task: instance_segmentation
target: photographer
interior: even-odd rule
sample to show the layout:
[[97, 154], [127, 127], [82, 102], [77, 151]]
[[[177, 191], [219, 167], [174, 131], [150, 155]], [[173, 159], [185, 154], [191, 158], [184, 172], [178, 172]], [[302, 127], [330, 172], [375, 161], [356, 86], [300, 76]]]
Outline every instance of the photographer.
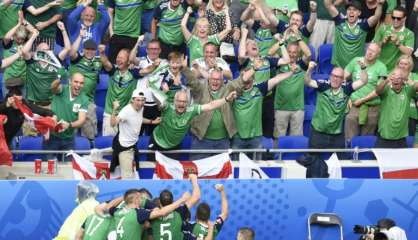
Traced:
[[394, 220], [388, 218], [384, 218], [379, 220], [376, 226], [367, 226], [355, 225], [353, 231], [358, 234], [363, 234], [358, 240], [407, 240], [407, 238], [404, 230], [397, 226]]

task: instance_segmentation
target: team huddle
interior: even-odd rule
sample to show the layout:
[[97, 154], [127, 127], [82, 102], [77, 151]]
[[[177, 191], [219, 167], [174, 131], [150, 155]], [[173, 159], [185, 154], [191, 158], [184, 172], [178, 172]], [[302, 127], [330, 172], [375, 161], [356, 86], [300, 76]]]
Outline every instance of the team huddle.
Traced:
[[173, 195], [170, 191], [166, 189], [161, 192], [158, 198], [153, 199], [151, 194], [146, 188], [138, 189], [130, 189], [125, 192], [124, 196], [115, 199], [107, 203], [98, 204], [95, 208], [95, 213], [87, 217], [81, 228], [77, 234], [77, 239], [91, 240], [114, 239], [122, 240], [141, 239], [145, 240], [154, 239], [168, 240], [177, 239], [191, 239], [208, 240], [214, 239], [221, 229], [228, 216], [228, 203], [223, 184], [216, 184], [215, 187], [221, 196], [221, 214], [217, 217], [215, 221], [211, 222], [211, 207], [206, 203], [199, 203], [196, 210], [196, 221], [192, 224], [190, 209], [200, 201], [200, 189], [198, 184], [196, 175], [191, 174], [189, 175], [192, 185], [192, 195], [188, 192], [183, 193], [182, 197], [176, 200], [173, 199]]

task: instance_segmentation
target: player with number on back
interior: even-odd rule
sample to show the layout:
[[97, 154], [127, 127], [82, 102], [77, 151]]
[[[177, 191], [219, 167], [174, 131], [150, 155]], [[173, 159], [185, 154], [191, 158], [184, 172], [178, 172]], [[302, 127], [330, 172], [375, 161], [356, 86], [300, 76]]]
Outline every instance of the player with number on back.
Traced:
[[[200, 190], [199, 186], [197, 182], [197, 176], [194, 174], [188, 174], [192, 184], [192, 194], [191, 198], [186, 201], [184, 205], [180, 206], [172, 212], [168, 214], [158, 218], [152, 221], [153, 237], [154, 239], [163, 240], [180, 240], [184, 239], [184, 235], [182, 231], [182, 225], [184, 221], [186, 221], [187, 212], [200, 200]], [[168, 190], [163, 190], [160, 194], [159, 201], [160, 199], [160, 207], [164, 207], [173, 203], [173, 197], [172, 193]]]
[[144, 223], [148, 220], [155, 219], [167, 215], [172, 212], [190, 199], [190, 193], [185, 192], [181, 198], [171, 204], [167, 205], [162, 208], [156, 208], [152, 209], [140, 208], [142, 198], [137, 189], [132, 189], [125, 192], [124, 199], [126, 206], [120, 209], [115, 212], [113, 207], [109, 211], [111, 215], [113, 215], [116, 226], [116, 240], [127, 240], [140, 239], [143, 233], [144, 229]]
[[[196, 222], [193, 227], [193, 234], [197, 236], [197, 240], [206, 240], [210, 233], [211, 234], [210, 230], [212, 224], [209, 222], [210, 217], [210, 206], [206, 203], [202, 203], [198, 205], [196, 215]], [[221, 214], [217, 218], [213, 226], [213, 236], [212, 239], [215, 239], [216, 236], [220, 231], [223, 225], [224, 221], [226, 221], [228, 214], [228, 203], [225, 191], [224, 190], [224, 186], [221, 184], [216, 184], [215, 187], [217, 191], [221, 193]]]
[[102, 211], [99, 209], [109, 209], [118, 206], [123, 200], [123, 196], [115, 199], [108, 203], [103, 203], [96, 206], [95, 211], [96, 213], [89, 216], [87, 218], [83, 224], [76, 237], [77, 240], [102, 240], [107, 239], [112, 221], [112, 216], [106, 211]]

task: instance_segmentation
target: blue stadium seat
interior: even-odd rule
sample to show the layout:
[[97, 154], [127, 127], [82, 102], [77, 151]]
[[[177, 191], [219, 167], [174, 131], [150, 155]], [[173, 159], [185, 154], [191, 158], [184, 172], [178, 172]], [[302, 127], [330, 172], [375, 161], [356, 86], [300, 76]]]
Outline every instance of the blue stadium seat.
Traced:
[[304, 136], [309, 137], [311, 124], [311, 121], [313, 117], [313, 113], [315, 112], [315, 105], [305, 105], [304, 109], [305, 113], [304, 115], [303, 132]]
[[[307, 149], [308, 147], [308, 138], [304, 136], [283, 136], [278, 138], [278, 148], [281, 149]], [[304, 153], [282, 153], [282, 155], [281, 159], [284, 160], [294, 160], [300, 157]]]
[[[181, 149], [191, 149], [192, 140], [192, 136], [189, 134], [187, 134], [183, 139], [181, 145]], [[180, 160], [189, 160], [189, 154], [187, 153], [182, 153], [180, 157]]]
[[[141, 137], [140, 135], [137, 145], [137, 149], [140, 150], [148, 150], [148, 148], [150, 141], [150, 136], [148, 136], [142, 135]], [[143, 153], [140, 153], [139, 156], [139, 161], [145, 161], [149, 158], [147, 158], [147, 154]]]
[[262, 137], [262, 145], [264, 149], [272, 149], [273, 147], [273, 139], [271, 138]]
[[[19, 150], [41, 150], [43, 149], [42, 144], [43, 139], [39, 136], [37, 137], [27, 136], [23, 136], [18, 142]], [[42, 154], [18, 154], [18, 160], [23, 161], [32, 161], [36, 159], [42, 159]]]
[[407, 139], [407, 144], [408, 148], [413, 148], [415, 139], [415, 136], [408, 136]]
[[86, 137], [78, 136], [76, 137], [75, 138], [75, 144], [74, 148], [76, 148], [73, 150], [90, 150], [91, 148], [89, 140]]
[[305, 105], [315, 105], [316, 103], [317, 92], [316, 89], [306, 86], [304, 86], [304, 101]]
[[[356, 136], [351, 139], [351, 148], [356, 148], [354, 147], [363, 148], [373, 148], [375, 145], [377, 138], [376, 136]], [[373, 153], [371, 152], [361, 152], [363, 153], [359, 153], [359, 155], [358, 159], [361, 160], [367, 160], [376, 159]]]
[[104, 111], [104, 107], [97, 106], [96, 108], [96, 112], [97, 124], [98, 136], [101, 136], [102, 134], [103, 118]]
[[104, 107], [105, 103], [105, 100], [108, 86], [109, 76], [106, 74], [100, 74], [100, 78], [99, 82], [96, 87], [95, 100], [96, 105], [102, 107]]
[[316, 61], [316, 52], [314, 47], [312, 46], [314, 45], [308, 44], [309, 47], [311, 52], [311, 59], [312, 61]]
[[330, 74], [332, 70], [333, 66], [331, 63], [332, 53], [333, 44], [324, 44], [320, 46], [318, 50], [318, 61], [319, 67], [318, 69], [320, 74]]
[[[0, 83], [1, 85], [0, 86], [3, 86], [3, 74], [4, 73], [0, 72]], [[0, 88], [0, 99], [3, 99], [3, 88]]]
[[95, 146], [97, 149], [101, 149], [105, 148], [112, 147], [113, 136], [99, 136], [95, 138]]

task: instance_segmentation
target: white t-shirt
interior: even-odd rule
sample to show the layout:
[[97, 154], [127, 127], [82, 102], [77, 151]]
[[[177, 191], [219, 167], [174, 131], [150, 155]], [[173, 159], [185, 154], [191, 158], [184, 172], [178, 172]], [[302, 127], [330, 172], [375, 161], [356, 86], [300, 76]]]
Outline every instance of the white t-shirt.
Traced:
[[138, 112], [134, 109], [131, 103], [123, 108], [118, 115], [118, 118], [120, 118], [119, 127], [119, 139], [120, 145], [124, 147], [128, 147], [134, 145], [138, 140], [142, 124], [143, 118], [143, 107]]
[[[159, 66], [151, 73], [138, 80], [137, 84], [137, 88], [146, 90], [144, 92], [144, 94], [146, 99], [146, 103], [153, 103], [156, 101], [155, 100], [152, 93], [147, 86], [147, 81], [149, 85], [153, 85], [158, 89], [160, 88], [162, 80], [163, 77], [162, 77], [161, 73], [165, 72], [165, 70], [169, 68], [167, 60], [163, 59], [161, 59]], [[154, 62], [147, 57], [141, 57], [139, 61], [139, 65], [137, 66], [141, 69], [145, 68], [149, 66]]]

